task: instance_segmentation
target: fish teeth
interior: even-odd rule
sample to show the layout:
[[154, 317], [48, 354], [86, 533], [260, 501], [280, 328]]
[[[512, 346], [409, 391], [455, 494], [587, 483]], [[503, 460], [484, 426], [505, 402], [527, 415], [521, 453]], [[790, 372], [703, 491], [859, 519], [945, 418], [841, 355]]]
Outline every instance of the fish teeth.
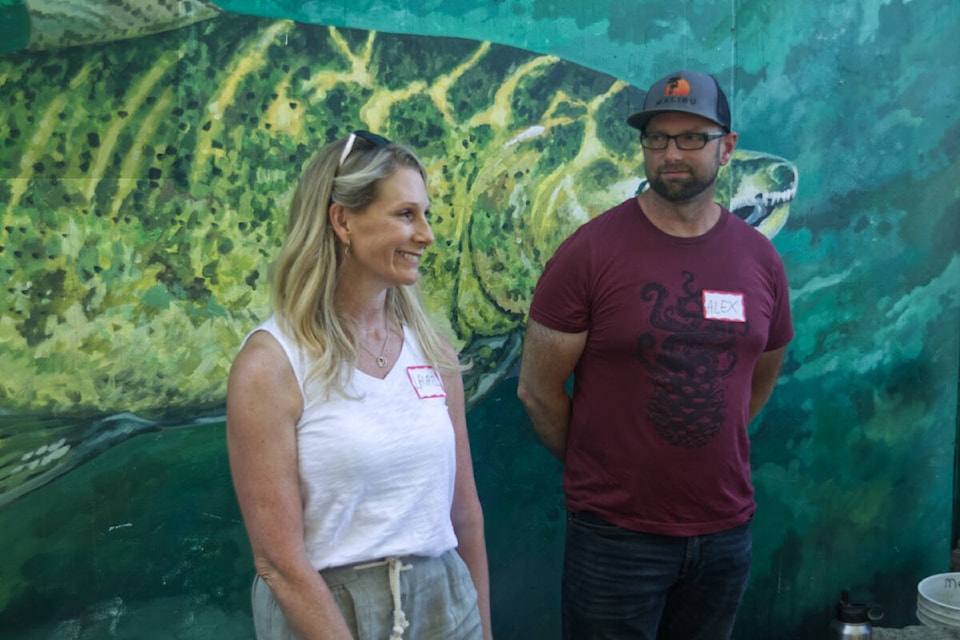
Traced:
[[10, 477], [26, 471], [33, 471], [39, 467], [48, 465], [52, 462], [61, 458], [67, 454], [72, 447], [66, 443], [66, 438], [62, 438], [53, 443], [43, 445], [35, 450], [23, 454], [20, 459], [23, 464], [18, 465], [10, 470], [6, 476]]

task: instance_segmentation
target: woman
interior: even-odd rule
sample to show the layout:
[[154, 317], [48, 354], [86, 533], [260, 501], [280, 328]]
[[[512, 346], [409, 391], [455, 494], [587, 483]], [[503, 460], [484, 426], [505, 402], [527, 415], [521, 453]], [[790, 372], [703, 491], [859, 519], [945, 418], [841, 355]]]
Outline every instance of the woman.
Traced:
[[491, 637], [483, 517], [475, 486], [466, 428], [463, 387], [455, 351], [428, 322], [416, 287], [420, 258], [434, 239], [429, 223], [424, 167], [410, 150], [368, 132], [357, 132], [324, 148], [303, 173], [291, 203], [288, 231], [273, 274], [273, 316], [248, 336], [231, 369], [227, 400], [227, 442], [233, 480], [253, 552], [256, 572], [252, 593], [257, 639], [455, 640]]

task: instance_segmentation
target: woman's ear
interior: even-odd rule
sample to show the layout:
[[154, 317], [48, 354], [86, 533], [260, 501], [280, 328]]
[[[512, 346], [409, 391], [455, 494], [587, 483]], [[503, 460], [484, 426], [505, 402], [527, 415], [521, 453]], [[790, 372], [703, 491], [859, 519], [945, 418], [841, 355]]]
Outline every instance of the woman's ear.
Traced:
[[336, 203], [331, 203], [328, 209], [328, 217], [334, 232], [343, 245], [348, 245], [350, 233], [347, 212], [343, 205]]

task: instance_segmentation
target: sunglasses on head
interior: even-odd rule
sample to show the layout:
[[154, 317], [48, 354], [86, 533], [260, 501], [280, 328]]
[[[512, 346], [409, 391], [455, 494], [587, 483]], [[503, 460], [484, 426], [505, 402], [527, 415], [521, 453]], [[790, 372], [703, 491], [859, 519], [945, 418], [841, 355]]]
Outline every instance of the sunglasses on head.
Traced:
[[338, 163], [339, 170], [352, 151], [357, 138], [363, 139], [377, 147], [386, 147], [392, 144], [389, 140], [379, 135], [363, 130], [359, 130], [351, 133], [348, 137]]

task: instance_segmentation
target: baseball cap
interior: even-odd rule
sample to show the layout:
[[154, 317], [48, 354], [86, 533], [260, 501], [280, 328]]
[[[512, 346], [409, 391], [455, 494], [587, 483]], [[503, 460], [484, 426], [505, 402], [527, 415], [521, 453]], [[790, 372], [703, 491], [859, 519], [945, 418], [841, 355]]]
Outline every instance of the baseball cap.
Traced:
[[658, 113], [670, 111], [686, 112], [703, 117], [720, 125], [728, 132], [731, 130], [730, 110], [726, 97], [716, 80], [708, 74], [693, 71], [681, 70], [665, 76], [652, 85], [645, 97], [642, 110], [629, 116], [627, 121], [629, 125], [642, 131], [649, 120]]

